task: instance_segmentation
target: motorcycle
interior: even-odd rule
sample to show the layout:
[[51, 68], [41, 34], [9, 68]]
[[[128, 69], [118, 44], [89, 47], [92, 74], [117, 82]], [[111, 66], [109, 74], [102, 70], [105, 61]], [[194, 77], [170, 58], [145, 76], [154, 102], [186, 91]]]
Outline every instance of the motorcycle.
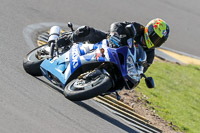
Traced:
[[72, 30], [61, 34], [60, 31], [61, 30], [59, 26], [53, 26], [50, 30], [48, 44], [38, 47], [28, 53], [24, 59], [23, 64], [24, 70], [28, 73], [33, 76], [42, 76], [46, 77], [49, 81], [63, 89], [63, 93], [65, 97], [73, 101], [77, 101], [89, 99], [96, 96], [101, 95], [105, 95], [113, 93], [116, 93], [118, 99], [120, 99], [118, 92], [124, 88], [129, 89], [135, 88], [139, 83], [141, 78], [144, 76], [147, 87], [154, 88], [155, 85], [152, 77], [146, 77], [143, 71], [146, 64], [146, 53], [140, 45], [135, 45], [133, 39], [131, 38], [127, 40], [128, 46], [122, 46], [118, 48], [114, 48], [108, 47], [110, 42], [109, 39], [105, 39], [100, 42], [96, 44], [90, 44], [87, 42], [74, 43], [71, 39], [71, 45], [60, 47], [56, 46], [55, 40], [62, 36], [68, 36], [73, 35], [74, 30], [72, 23], [68, 23], [68, 27]]

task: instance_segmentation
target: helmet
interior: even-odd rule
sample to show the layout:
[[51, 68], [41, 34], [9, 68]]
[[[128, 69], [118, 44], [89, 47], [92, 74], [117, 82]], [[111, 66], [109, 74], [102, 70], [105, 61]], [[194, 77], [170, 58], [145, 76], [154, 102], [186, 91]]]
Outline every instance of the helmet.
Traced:
[[166, 22], [159, 18], [157, 18], [152, 20], [146, 25], [144, 33], [144, 35], [147, 48], [154, 48], [159, 47], [167, 40], [169, 33], [169, 27]]

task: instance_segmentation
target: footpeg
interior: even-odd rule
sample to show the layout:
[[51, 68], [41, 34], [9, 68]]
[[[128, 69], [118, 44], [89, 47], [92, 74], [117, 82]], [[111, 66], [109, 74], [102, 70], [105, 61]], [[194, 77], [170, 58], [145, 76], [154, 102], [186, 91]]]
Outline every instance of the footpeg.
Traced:
[[121, 96], [117, 93], [119, 92], [115, 92], [116, 94], [116, 96], [117, 100], [121, 100]]

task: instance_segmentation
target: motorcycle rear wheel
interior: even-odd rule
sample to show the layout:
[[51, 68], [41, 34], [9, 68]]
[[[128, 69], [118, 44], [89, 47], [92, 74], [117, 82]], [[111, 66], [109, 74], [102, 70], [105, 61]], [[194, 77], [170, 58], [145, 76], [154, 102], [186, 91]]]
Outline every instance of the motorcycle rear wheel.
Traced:
[[23, 61], [23, 67], [25, 71], [29, 74], [33, 76], [42, 76], [42, 73], [40, 69], [40, 65], [43, 61], [45, 59], [50, 56], [47, 55], [47, 57], [39, 59], [36, 57], [36, 55], [37, 51], [38, 51], [46, 47], [50, 47], [46, 44], [45, 45], [41, 45], [43, 46], [38, 47], [31, 51], [27, 54]]
[[[63, 92], [65, 97], [69, 99], [70, 100], [75, 101], [79, 101], [89, 99], [99, 95], [108, 91], [112, 86], [112, 81], [108, 75], [102, 72], [101, 74], [96, 77], [94, 78], [96, 79], [91, 79], [90, 81], [82, 79], [75, 79], [68, 83], [65, 88]], [[84, 83], [82, 84], [80, 83], [82, 82]], [[87, 82], [88, 83], [85, 83], [83, 82]]]

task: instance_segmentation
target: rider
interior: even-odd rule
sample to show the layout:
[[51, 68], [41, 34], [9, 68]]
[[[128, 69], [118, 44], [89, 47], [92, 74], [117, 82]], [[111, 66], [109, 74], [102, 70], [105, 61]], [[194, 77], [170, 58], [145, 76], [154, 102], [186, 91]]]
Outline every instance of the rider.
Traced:
[[[102, 31], [94, 29], [94, 28], [87, 26], [82, 26], [77, 29], [73, 34], [72, 38], [74, 42], [79, 42], [88, 41], [91, 43], [97, 43], [104, 39], [108, 37], [112, 40], [109, 46], [112, 47], [119, 47], [125, 45], [129, 45], [127, 44], [127, 40], [131, 37], [135, 40], [135, 44], [138, 44], [143, 47], [147, 55], [147, 64], [148, 64], [144, 69], [144, 73], [152, 63], [155, 55], [155, 49], [156, 47], [160, 47], [167, 39], [169, 35], [169, 27], [166, 22], [159, 18], [155, 19], [151, 20], [145, 27], [142, 25], [136, 22], [116, 22], [111, 24], [109, 33], [106, 33]], [[60, 46], [66, 45], [70, 42], [68, 37], [64, 37], [57, 40], [57, 45]]]

